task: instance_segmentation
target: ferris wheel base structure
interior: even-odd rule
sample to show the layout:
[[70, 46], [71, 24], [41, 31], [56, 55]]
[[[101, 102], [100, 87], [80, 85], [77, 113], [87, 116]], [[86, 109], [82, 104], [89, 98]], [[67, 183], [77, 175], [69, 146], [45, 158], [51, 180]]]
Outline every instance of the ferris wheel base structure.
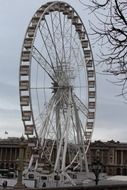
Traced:
[[[88, 36], [82, 20], [72, 6], [67, 3], [60, 1], [56, 1], [52, 2], [49, 2], [41, 6], [34, 14], [27, 28], [23, 43], [20, 62], [19, 77], [19, 85], [20, 103], [22, 119], [24, 126], [25, 133], [31, 143], [33, 137], [34, 141], [32, 148], [32, 155], [27, 168], [24, 174], [28, 177], [37, 172], [36, 178], [38, 176], [43, 179], [46, 178], [59, 184], [65, 184], [68, 180], [71, 185], [76, 185], [75, 178], [81, 177], [84, 170], [87, 175], [89, 172], [87, 160], [87, 153], [93, 132], [96, 106], [96, 81], [95, 70], [91, 48]], [[46, 174], [45, 178], [43, 174]]]
[[[32, 172], [27, 173], [27, 176], [26, 174], [24, 180], [27, 180], [29, 184], [29, 180], [30, 181], [34, 179], [30, 179], [29, 176], [32, 176], [34, 173], [35, 179], [36, 182], [30, 187], [42, 188], [45, 187], [49, 188], [54, 187], [52, 188], [58, 187], [62, 187], [79, 186], [83, 186], [88, 183], [90, 183], [94, 181], [94, 177], [92, 173], [86, 174], [86, 172], [68, 172], [68, 174], [71, 178], [70, 181], [67, 177], [65, 180], [65, 175], [63, 176], [63, 180], [61, 180], [59, 176], [55, 174], [56, 175], [50, 175], [46, 173], [41, 174], [38, 172], [33, 171], [35, 172], [30, 171]], [[72, 179], [72, 183], [71, 181]], [[28, 184], [28, 188], [29, 186]]]

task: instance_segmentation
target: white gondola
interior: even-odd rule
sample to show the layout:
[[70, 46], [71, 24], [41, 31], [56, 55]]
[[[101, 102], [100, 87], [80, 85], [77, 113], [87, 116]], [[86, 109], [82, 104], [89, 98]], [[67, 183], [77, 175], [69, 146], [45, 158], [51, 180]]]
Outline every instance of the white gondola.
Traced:
[[35, 31], [35, 27], [37, 26], [29, 26], [27, 30], [27, 33], [29, 37], [34, 37]]
[[22, 58], [21, 56], [22, 61], [29, 61], [30, 57], [30, 51], [23, 51], [22, 54]]
[[94, 70], [88, 70], [87, 73], [88, 77], [91, 78], [95, 77], [95, 73]]
[[95, 113], [93, 112], [89, 112], [88, 115], [88, 119], [94, 119]]
[[21, 106], [29, 106], [29, 102], [30, 104], [29, 100], [29, 96], [21, 96], [20, 98], [20, 102]]
[[30, 69], [29, 65], [21, 65], [20, 70], [20, 74], [21, 76], [25, 76], [29, 75], [29, 71]]
[[32, 112], [30, 111], [22, 111], [22, 120], [25, 121], [30, 121], [31, 119]]
[[94, 91], [89, 91], [89, 98], [96, 98], [96, 92]]
[[89, 102], [89, 103], [88, 107], [89, 105], [89, 109], [95, 109], [96, 104], [95, 101]]
[[88, 48], [88, 44], [89, 44], [88, 40], [85, 40], [85, 39], [81, 41], [83, 49], [84, 48]]
[[89, 88], [95, 88], [95, 81], [93, 80], [89, 80], [91, 81], [88, 81]]
[[74, 16], [72, 19], [72, 24], [75, 25], [78, 23], [79, 17], [78, 16]]
[[29, 81], [27, 80], [22, 80], [24, 81], [20, 81], [20, 91], [25, 91], [29, 89]]
[[26, 38], [24, 41], [24, 46], [26, 49], [30, 49], [32, 45], [33, 38]]
[[88, 130], [91, 129], [92, 131], [93, 127], [93, 122], [87, 122], [87, 125], [86, 126]]
[[72, 19], [74, 16], [74, 11], [72, 10], [70, 11], [69, 12], [67, 16], [68, 19]]
[[85, 58], [87, 58], [85, 59], [91, 58], [91, 51], [89, 50], [84, 49]]
[[[25, 134], [28, 135], [33, 135], [33, 131], [34, 127], [33, 125], [26, 125], [25, 128]], [[26, 120], [25, 119], [25, 121], [26, 121]]]
[[82, 32], [82, 23], [76, 23], [75, 28], [76, 26], [76, 31], [80, 32], [81, 30]]

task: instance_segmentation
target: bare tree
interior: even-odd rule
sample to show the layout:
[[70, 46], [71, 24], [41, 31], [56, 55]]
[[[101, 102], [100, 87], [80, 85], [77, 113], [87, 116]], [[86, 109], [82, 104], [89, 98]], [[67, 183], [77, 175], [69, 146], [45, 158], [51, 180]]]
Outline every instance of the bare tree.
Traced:
[[95, 37], [95, 42], [99, 43], [100, 47], [99, 60], [100, 63], [104, 63], [107, 67], [106, 72], [110, 73], [116, 76], [118, 84], [123, 86], [122, 87], [122, 94], [126, 99], [127, 93], [127, 0], [89, 0], [89, 3], [85, 4], [86, 1], [83, 0], [79, 0], [82, 4], [88, 8], [95, 17], [96, 18], [97, 24], [93, 24], [96, 22], [91, 21], [90, 25], [92, 29], [93, 33]]

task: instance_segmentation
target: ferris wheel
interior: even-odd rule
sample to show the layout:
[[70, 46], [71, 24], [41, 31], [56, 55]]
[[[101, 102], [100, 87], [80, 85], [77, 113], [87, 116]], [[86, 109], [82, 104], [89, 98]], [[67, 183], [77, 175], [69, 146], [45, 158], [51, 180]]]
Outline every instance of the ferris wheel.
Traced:
[[[90, 44], [86, 30], [81, 19], [72, 6], [64, 2], [58, 1], [50, 2], [43, 5], [36, 11], [29, 24], [26, 32], [22, 48], [20, 64], [19, 84], [20, 100], [21, 111], [25, 132], [28, 138], [36, 137], [36, 147], [38, 151], [39, 158], [36, 161], [36, 168], [39, 161], [42, 162], [43, 168], [50, 168], [50, 173], [57, 172], [67, 176], [67, 171], [70, 169], [74, 171], [78, 168], [81, 172], [85, 168], [86, 172], [88, 170], [86, 154], [91, 140], [94, 125], [96, 101], [96, 84], [95, 69]], [[32, 165], [32, 160], [35, 158], [33, 153], [29, 167]]]

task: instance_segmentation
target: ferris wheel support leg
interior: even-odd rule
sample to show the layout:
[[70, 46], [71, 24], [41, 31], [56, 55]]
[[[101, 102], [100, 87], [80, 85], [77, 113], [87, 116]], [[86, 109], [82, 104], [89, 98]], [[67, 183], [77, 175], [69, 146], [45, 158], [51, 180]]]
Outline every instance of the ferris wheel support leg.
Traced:
[[33, 161], [33, 153], [32, 155], [29, 163], [28, 170], [31, 168]]
[[[59, 105], [60, 107], [59, 102], [56, 108], [57, 123], [57, 126], [56, 126], [58, 130], [57, 137], [58, 139], [59, 137], [58, 141], [60, 139], [58, 146], [57, 144], [58, 148], [58, 152], [56, 158], [55, 166], [54, 167], [54, 171], [56, 171], [56, 170], [61, 168], [59, 168], [59, 164], [61, 151], [63, 151], [62, 149], [62, 145], [64, 140], [65, 132], [67, 135], [67, 130], [66, 132], [67, 128], [66, 130], [68, 123], [68, 116], [66, 119], [66, 123], [64, 127], [64, 131], [63, 131], [61, 135], [61, 133], [59, 123], [60, 118], [59, 117]], [[67, 147], [68, 146], [64, 145], [64, 150], [62, 164], [62, 168], [60, 169], [64, 168], [65, 168], [65, 163], [66, 151]], [[67, 115], [69, 115], [69, 110], [68, 113]]]
[[67, 177], [67, 178], [71, 183], [73, 186], [76, 186], [76, 184], [69, 175], [65, 172], [63, 172], [63, 175]]
[[89, 171], [87, 159], [86, 152], [84, 155], [85, 165], [86, 173], [88, 176]]
[[57, 169], [57, 168], [59, 161], [61, 150], [62, 145], [63, 141], [63, 137], [62, 136], [59, 144], [59, 147], [57, 155], [55, 164], [54, 169], [55, 172]]
[[63, 141], [66, 130], [67, 129], [64, 129], [63, 134], [61, 137], [60, 141], [57, 155], [55, 164], [54, 171], [56, 171], [58, 166], [59, 160], [60, 155]]
[[[82, 141], [82, 136], [80, 127], [81, 125], [80, 126], [80, 121], [77, 108], [76, 107], [75, 101], [74, 100], [72, 96], [72, 99], [74, 106], [75, 117], [76, 125], [77, 136], [78, 144], [81, 145], [80, 144]], [[80, 166], [81, 170], [80, 168], [81, 172], [83, 169], [82, 159], [81, 152], [80, 145], [79, 147], [78, 145], [79, 156]]]
[[[78, 140], [80, 135], [80, 137], [83, 147], [83, 158], [85, 162], [85, 166], [86, 174], [87, 176], [89, 172], [87, 158], [85, 148], [83, 137], [81, 132], [80, 127], [79, 127], [79, 131], [77, 128]], [[76, 119], [77, 126], [81, 126], [80, 125], [80, 121], [79, 117], [78, 112], [76, 109], [76, 105], [75, 104], [74, 99], [73, 99], [75, 111]]]
[[66, 157], [67, 145], [67, 133], [66, 135], [64, 147], [63, 153], [62, 166], [62, 172], [65, 168], [65, 161]]
[[33, 169], [37, 170], [38, 164], [38, 158], [36, 161], [35, 168]]
[[[59, 114], [60, 110], [60, 103], [58, 103], [56, 107], [56, 123], [57, 135], [56, 133], [57, 137], [57, 150], [59, 150], [61, 135], [61, 131], [60, 126], [61, 128], [60, 123], [60, 112]], [[58, 160], [57, 167], [58, 171], [60, 168], [60, 160]], [[59, 152], [59, 154], [60, 154], [60, 153]]]
[[63, 153], [62, 166], [62, 171], [66, 170], [65, 169], [65, 165], [66, 155], [67, 150], [68, 138], [68, 132], [70, 124], [71, 112], [71, 92], [69, 89], [69, 105], [67, 117], [66, 128], [66, 133], [65, 140], [63, 141], [65, 141]]

